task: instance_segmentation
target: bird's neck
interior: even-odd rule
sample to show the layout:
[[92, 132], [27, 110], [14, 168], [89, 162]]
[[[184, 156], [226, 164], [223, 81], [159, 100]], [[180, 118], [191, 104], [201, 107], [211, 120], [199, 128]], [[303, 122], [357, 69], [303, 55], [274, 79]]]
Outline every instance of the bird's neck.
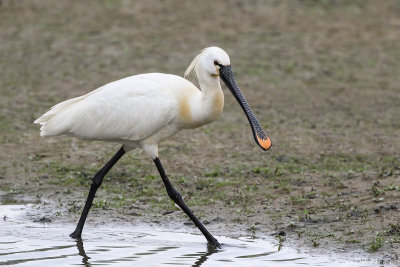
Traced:
[[219, 77], [213, 76], [202, 72], [196, 73], [197, 75], [200, 87], [200, 92], [196, 90], [195, 93], [182, 93], [181, 96], [179, 112], [179, 120], [183, 128], [195, 128], [213, 121], [216, 120], [223, 110], [224, 102], [224, 96], [221, 87]]
[[223, 92], [221, 88], [219, 76], [213, 76], [206, 73], [198, 73], [198, 79], [201, 91], [201, 100], [197, 108], [199, 117], [204, 123], [208, 123], [215, 120], [221, 113], [223, 109], [224, 103], [224, 97]]

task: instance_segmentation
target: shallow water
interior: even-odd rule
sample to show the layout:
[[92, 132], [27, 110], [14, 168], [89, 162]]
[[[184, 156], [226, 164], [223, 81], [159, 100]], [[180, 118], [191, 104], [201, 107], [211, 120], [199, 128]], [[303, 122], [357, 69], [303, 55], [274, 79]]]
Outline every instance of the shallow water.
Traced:
[[67, 236], [75, 227], [71, 224], [60, 224], [41, 222], [33, 222], [32, 218], [35, 211], [31, 205], [0, 205], [0, 214], [2, 218], [0, 224], [0, 265], [37, 266], [70, 266], [75, 265], [134, 266], [303, 266], [375, 266], [370, 262], [356, 260], [350, 261], [337, 255], [311, 255], [289, 247], [284, 247], [278, 250], [277, 241], [260, 238], [241, 237], [236, 239], [222, 236], [215, 236], [223, 244], [221, 249], [215, 250], [207, 247], [204, 237], [200, 235], [185, 233], [153, 225], [130, 225], [94, 226], [86, 225], [83, 240], [77, 241]]

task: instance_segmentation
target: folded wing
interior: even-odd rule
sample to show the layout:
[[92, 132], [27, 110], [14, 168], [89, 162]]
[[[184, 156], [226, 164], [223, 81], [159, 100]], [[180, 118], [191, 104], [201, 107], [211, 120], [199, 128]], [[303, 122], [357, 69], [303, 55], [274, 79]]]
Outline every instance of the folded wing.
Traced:
[[178, 112], [178, 105], [177, 100], [172, 91], [167, 88], [154, 77], [143, 75], [139, 75], [126, 78], [106, 85], [85, 95], [62, 102], [56, 105], [34, 122], [42, 125], [41, 130], [41, 136], [50, 136], [66, 134], [85, 139], [118, 140], [126, 140], [137, 141], [150, 136], [173, 121]]

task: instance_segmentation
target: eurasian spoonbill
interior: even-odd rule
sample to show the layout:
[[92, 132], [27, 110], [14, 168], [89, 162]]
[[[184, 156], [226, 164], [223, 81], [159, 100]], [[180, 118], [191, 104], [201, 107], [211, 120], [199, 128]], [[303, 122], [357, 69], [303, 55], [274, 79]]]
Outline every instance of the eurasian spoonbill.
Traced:
[[196, 74], [201, 91], [193, 84], [182, 77], [170, 74], [152, 73], [136, 75], [109, 83], [85, 95], [62, 102], [54, 106], [34, 122], [41, 125], [40, 136], [47, 136], [68, 135], [83, 139], [108, 141], [121, 143], [122, 147], [94, 176], [87, 199], [75, 231], [70, 236], [74, 238], [81, 237], [84, 224], [96, 192], [102, 183], [104, 177], [117, 161], [127, 152], [137, 147], [142, 148], [153, 160], [160, 174], [169, 197], [181, 208], [199, 229], [211, 245], [219, 247], [219, 243], [196, 217], [184, 202], [179, 192], [174, 189], [165, 172], [158, 155], [158, 144], [183, 129], [192, 129], [213, 121], [221, 114], [224, 104], [224, 97], [220, 82], [220, 77], [239, 103], [246, 115], [250, 124], [255, 142], [264, 150], [268, 150], [271, 146], [271, 140], [261, 126], [243, 96], [235, 80], [230, 64], [230, 59], [225, 51], [217, 47], [209, 47], [201, 51], [192, 61], [185, 73], [185, 77], [192, 73]]

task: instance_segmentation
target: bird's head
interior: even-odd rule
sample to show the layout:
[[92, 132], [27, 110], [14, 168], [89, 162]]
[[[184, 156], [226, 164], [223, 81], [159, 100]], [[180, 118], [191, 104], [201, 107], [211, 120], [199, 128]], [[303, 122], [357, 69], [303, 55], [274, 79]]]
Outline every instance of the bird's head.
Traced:
[[255, 141], [263, 150], [268, 150], [272, 144], [270, 139], [267, 134], [262, 128], [244, 97], [243, 96], [240, 89], [237, 84], [230, 64], [230, 59], [227, 53], [223, 49], [216, 47], [209, 47], [202, 50], [200, 54], [195, 57], [188, 68], [185, 73], [185, 77], [193, 73], [197, 74], [201, 72], [217, 78], [221, 78], [222, 80], [241, 106], [249, 121]]

